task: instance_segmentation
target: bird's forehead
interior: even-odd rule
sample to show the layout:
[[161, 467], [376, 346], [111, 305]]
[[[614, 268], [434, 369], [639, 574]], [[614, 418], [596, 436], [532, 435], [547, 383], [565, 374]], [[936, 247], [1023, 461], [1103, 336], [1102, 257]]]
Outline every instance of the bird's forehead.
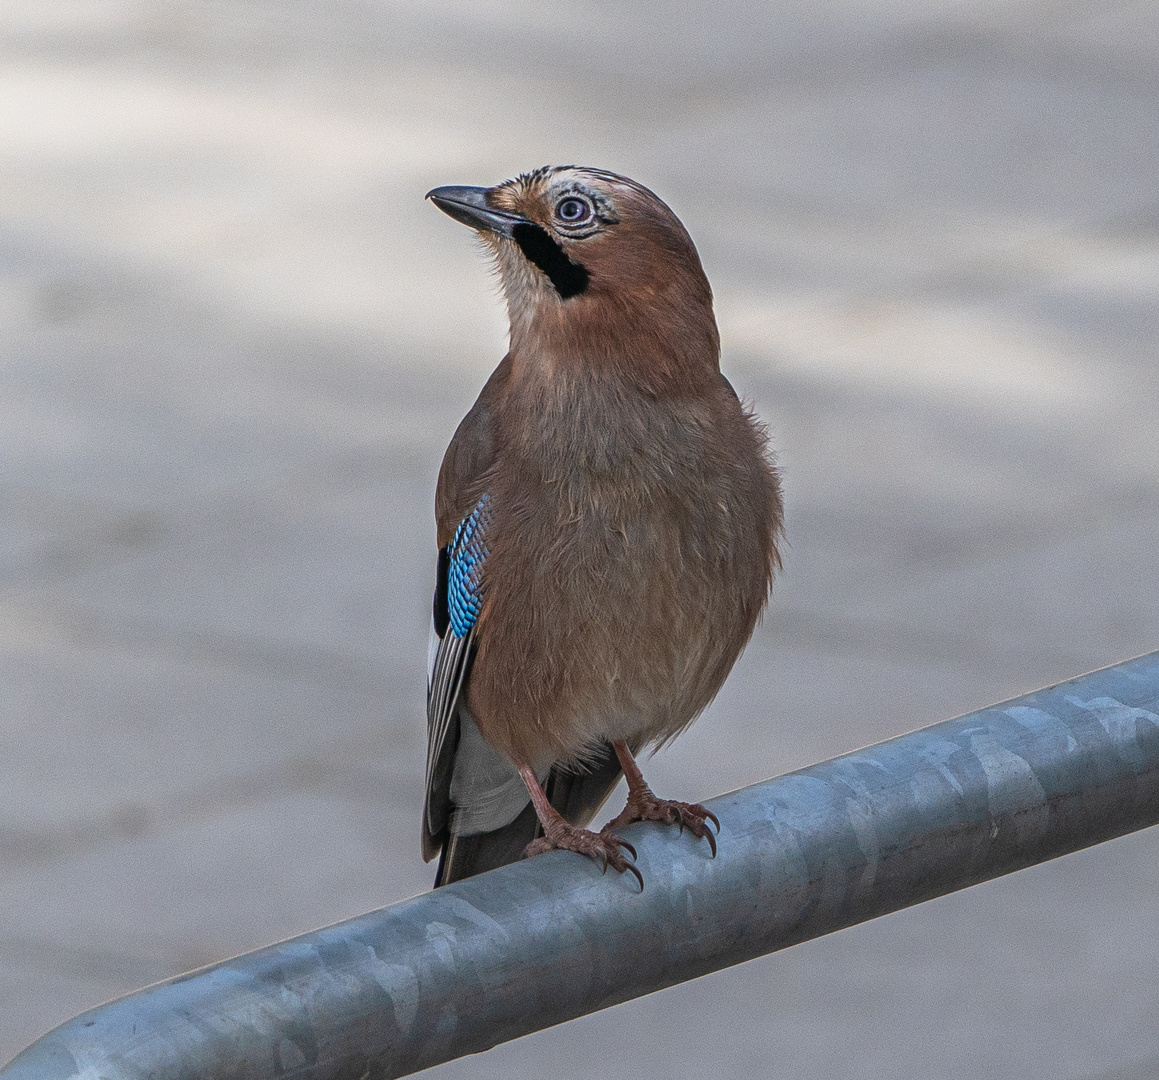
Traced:
[[561, 197], [571, 192], [578, 192], [588, 195], [606, 220], [615, 220], [616, 205], [624, 187], [631, 183], [624, 178], [598, 170], [573, 166], [545, 166], [520, 175], [497, 186], [491, 190], [489, 201], [500, 208], [529, 214], [537, 208], [548, 208]]

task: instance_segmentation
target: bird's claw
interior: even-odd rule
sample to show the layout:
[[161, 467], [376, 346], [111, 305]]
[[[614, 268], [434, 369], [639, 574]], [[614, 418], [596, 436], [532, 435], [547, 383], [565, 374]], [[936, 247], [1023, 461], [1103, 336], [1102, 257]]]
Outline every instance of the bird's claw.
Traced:
[[[528, 858], [554, 850], [568, 850], [585, 856], [600, 864], [602, 874], [609, 866], [621, 873], [628, 871], [636, 878], [642, 892], [644, 887], [643, 875], [635, 865], [637, 854], [635, 847], [613, 833], [606, 830], [596, 833], [569, 825], [565, 821], [530, 843], [524, 851], [524, 857]], [[631, 856], [631, 861], [625, 856], [625, 852]]]
[[702, 805], [662, 799], [648, 791], [641, 795], [630, 795], [624, 811], [604, 827], [603, 833], [610, 834], [612, 830], [637, 821], [654, 821], [666, 824], [677, 824], [682, 833], [686, 827], [696, 838], [708, 839], [713, 859], [717, 854], [716, 838], [706, 821], [711, 821], [719, 835], [720, 823], [716, 815]]

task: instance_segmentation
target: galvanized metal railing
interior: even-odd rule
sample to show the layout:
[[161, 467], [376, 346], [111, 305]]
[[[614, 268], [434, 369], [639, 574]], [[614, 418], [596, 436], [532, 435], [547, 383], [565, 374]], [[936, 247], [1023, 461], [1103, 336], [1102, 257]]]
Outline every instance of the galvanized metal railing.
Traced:
[[395, 1078], [1159, 822], [1159, 651], [716, 799], [709, 804], [722, 823], [717, 860], [709, 859], [707, 846], [670, 829], [640, 824], [628, 830], [648, 886], [641, 895], [630, 875], [601, 877], [595, 865], [569, 854], [552, 854], [508, 867], [160, 984], [82, 1014], [46, 1035], [0, 1070], [0, 1080], [226, 1080]]

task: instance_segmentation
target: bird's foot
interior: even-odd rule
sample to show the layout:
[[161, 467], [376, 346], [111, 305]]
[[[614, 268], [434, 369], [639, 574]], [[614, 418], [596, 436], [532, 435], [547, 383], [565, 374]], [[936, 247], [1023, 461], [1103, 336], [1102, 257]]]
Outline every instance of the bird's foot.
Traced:
[[695, 837], [708, 839], [713, 859], [717, 853], [716, 838], [706, 822], [711, 821], [719, 834], [720, 823], [716, 815], [703, 806], [674, 800], [660, 799], [646, 787], [642, 792], [631, 792], [624, 810], [604, 827], [602, 834], [614, 835], [610, 831], [638, 821], [654, 821], [666, 824], [678, 824], [682, 833], [687, 828]]
[[[597, 834], [574, 826], [562, 820], [546, 826], [544, 835], [531, 842], [524, 851], [524, 857], [528, 858], [553, 850], [567, 850], [583, 855], [599, 863], [603, 873], [610, 866], [619, 872], [627, 871], [635, 875], [642, 891], [644, 886], [642, 874], [634, 864], [637, 852], [631, 844], [606, 829]], [[631, 861], [626, 857], [625, 852], [631, 856]]]

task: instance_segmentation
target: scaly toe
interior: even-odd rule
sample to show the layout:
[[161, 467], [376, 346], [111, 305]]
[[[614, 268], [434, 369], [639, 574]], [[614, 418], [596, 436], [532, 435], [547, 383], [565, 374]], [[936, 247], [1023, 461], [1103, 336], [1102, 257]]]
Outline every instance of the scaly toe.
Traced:
[[697, 838], [708, 840], [713, 858], [717, 855], [716, 837], [706, 823], [711, 820], [719, 834], [720, 823], [715, 814], [699, 804], [694, 804], [645, 796], [644, 798], [630, 799], [623, 812], [603, 827], [602, 833], [610, 834], [612, 830], [635, 821], [654, 821], [665, 824], [677, 824], [681, 832], [686, 828]]
[[[642, 874], [634, 864], [637, 853], [634, 846], [613, 833], [605, 831], [598, 834], [568, 825], [553, 829], [552, 835], [544, 835], [531, 842], [525, 849], [523, 856], [529, 858], [554, 850], [567, 850], [586, 856], [599, 864], [603, 873], [610, 866], [618, 872], [630, 872], [637, 880], [642, 892], [644, 885]], [[625, 852], [631, 856], [631, 861], [626, 857]]]
[[523, 855], [524, 858], [530, 858], [554, 850], [554, 846], [545, 836], [541, 836], [529, 843], [525, 849]]

